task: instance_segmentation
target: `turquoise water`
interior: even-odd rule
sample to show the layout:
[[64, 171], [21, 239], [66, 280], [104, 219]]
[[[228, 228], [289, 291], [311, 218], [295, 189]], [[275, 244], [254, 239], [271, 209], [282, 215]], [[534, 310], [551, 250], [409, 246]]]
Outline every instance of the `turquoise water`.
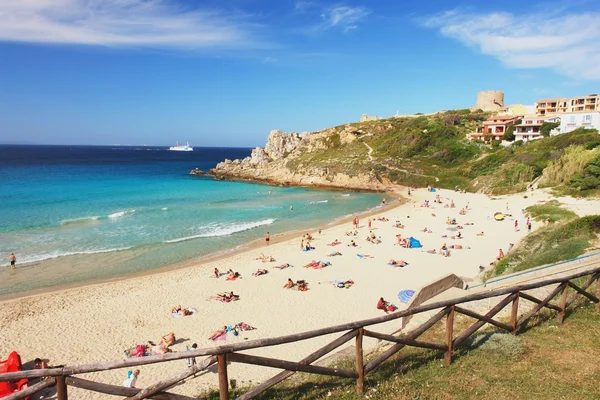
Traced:
[[0, 168], [0, 242], [1, 266], [7, 267], [10, 252], [17, 254], [19, 276], [31, 275], [26, 281], [2, 268], [0, 273], [0, 294], [4, 294], [93, 279], [111, 277], [158, 268], [229, 249], [262, 237], [268, 230], [272, 235], [290, 230], [318, 226], [353, 213], [373, 208], [381, 202], [381, 195], [369, 193], [347, 193], [276, 187], [247, 183], [215, 181], [208, 177], [189, 176], [189, 170], [197, 167], [206, 171], [225, 158], [242, 158], [249, 154], [250, 149], [202, 148], [190, 153], [173, 152], [157, 148], [36, 146], [0, 146], [6, 162]]

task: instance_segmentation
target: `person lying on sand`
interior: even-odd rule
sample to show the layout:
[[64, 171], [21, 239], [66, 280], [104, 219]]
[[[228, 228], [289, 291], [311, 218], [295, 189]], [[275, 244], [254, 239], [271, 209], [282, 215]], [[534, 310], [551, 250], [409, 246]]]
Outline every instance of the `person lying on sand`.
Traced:
[[165, 354], [172, 351], [167, 345], [163, 343], [158, 343], [160, 344], [154, 345], [152, 347], [152, 354], [154, 355], [158, 355]]
[[477, 233], [477, 236], [484, 236], [484, 232], [482, 231], [483, 232]]
[[227, 280], [234, 280], [241, 276], [239, 272], [235, 272], [231, 269], [230, 268], [227, 274]]
[[281, 269], [281, 270], [286, 268], [293, 267], [288, 263], [287, 263], [277, 266], [272, 267], [274, 268]]
[[176, 339], [175, 334], [172, 332], [169, 333], [161, 337], [161, 339], [158, 344], [160, 345], [162, 344], [168, 347], [175, 343]]
[[427, 228], [426, 226], [422, 231], [422, 232], [427, 233], [432, 233], [432, 230]]
[[325, 267], [330, 265], [330, 263], [329, 261], [325, 262], [313, 260], [307, 264], [302, 267], [307, 268], [321, 269]]
[[435, 249], [430, 249], [432, 250], [427, 250], [426, 253], [431, 254], [435, 254], [437, 253]]
[[387, 313], [389, 312], [390, 303], [386, 301], [385, 301], [383, 297], [381, 297], [377, 303], [376, 308], [380, 310], [382, 310]]
[[221, 329], [217, 330], [211, 334], [208, 338], [209, 340], [213, 340], [213, 341], [225, 334], [227, 333], [227, 326], [225, 326]]
[[297, 288], [297, 290], [302, 291], [306, 291], [308, 290], [307, 283], [305, 280], [299, 280], [296, 282]]
[[451, 249], [463, 249], [463, 246], [461, 245], [453, 245], [455, 244], [451, 245], [448, 247]]
[[334, 242], [327, 244], [330, 246], [336, 246], [342, 244], [342, 242], [341, 242], [336, 239], [334, 240], [336, 241], [332, 241]]
[[328, 256], [341, 256], [342, 254], [341, 252], [338, 251], [328, 254]]
[[259, 276], [264, 275], [268, 273], [268, 270], [264, 269], [259, 269], [254, 273], [251, 275], [255, 276]]
[[350, 244], [347, 245], [350, 247], [358, 247], [356, 243], [355, 244], [354, 240], [351, 240]]
[[271, 256], [266, 256], [262, 253], [260, 253], [260, 255], [257, 259], [257, 260], [261, 260], [263, 263], [266, 262], [273, 262], [277, 261]]
[[390, 259], [390, 262], [389, 260], [388, 265], [394, 266], [403, 267], [408, 265], [408, 263], [403, 260], [398, 260]]
[[287, 283], [282, 287], [285, 288], [293, 288], [295, 285], [293, 281], [292, 282], [291, 278], [288, 278]]

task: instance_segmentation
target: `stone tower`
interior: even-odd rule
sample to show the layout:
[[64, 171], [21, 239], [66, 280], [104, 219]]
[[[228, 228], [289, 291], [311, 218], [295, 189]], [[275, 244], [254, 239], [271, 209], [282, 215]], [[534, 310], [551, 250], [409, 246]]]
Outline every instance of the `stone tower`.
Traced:
[[474, 109], [481, 109], [484, 111], [497, 111], [504, 106], [504, 93], [500, 91], [483, 91], [477, 93], [477, 100]]

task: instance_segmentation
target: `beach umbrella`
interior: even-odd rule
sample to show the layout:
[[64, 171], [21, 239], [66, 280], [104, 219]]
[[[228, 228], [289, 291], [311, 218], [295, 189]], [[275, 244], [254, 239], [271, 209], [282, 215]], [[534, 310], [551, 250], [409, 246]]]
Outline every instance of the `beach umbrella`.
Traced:
[[498, 212], [494, 214], [494, 219], [498, 221], [502, 221], [505, 217], [503, 213]]
[[404, 303], [408, 303], [415, 293], [415, 291], [414, 290], [406, 289], [401, 291], [400, 291], [398, 295], [399, 300]]
[[457, 227], [453, 226], [449, 226], [451, 227], [447, 227], [447, 230], [452, 231], [456, 231], [458, 230]]

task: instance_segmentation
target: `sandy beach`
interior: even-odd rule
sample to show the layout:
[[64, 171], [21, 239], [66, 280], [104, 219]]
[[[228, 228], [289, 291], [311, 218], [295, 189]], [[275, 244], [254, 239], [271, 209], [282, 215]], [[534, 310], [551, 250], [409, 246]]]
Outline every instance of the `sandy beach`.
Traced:
[[[0, 318], [3, 322], [0, 356], [16, 349], [25, 363], [37, 357], [48, 359], [51, 365], [85, 363], [124, 358], [124, 350], [149, 341], [157, 342], [163, 334], [174, 332], [178, 340], [172, 347], [173, 351], [182, 351], [193, 343], [206, 347], [295, 333], [382, 315], [383, 311], [376, 309], [377, 299], [383, 297], [401, 309], [407, 306], [397, 298], [401, 290], [418, 288], [450, 273], [456, 274], [467, 282], [477, 282], [481, 266], [489, 266], [501, 249], [505, 252], [527, 234], [525, 208], [554, 198], [544, 191], [493, 198], [484, 195], [440, 190], [434, 193], [419, 189], [413, 191], [405, 204], [388, 206], [376, 215], [361, 218], [357, 236], [345, 236], [354, 229], [349, 221], [311, 233], [314, 251], [300, 251], [301, 234], [281, 236], [272, 231], [271, 244], [259, 243], [244, 251], [183, 268], [0, 302]], [[248, 353], [290, 360], [299, 360], [337, 335], [292, 344], [262, 349]], [[144, 387], [186, 369], [184, 360], [141, 367], [137, 387]], [[279, 370], [233, 363], [229, 369], [229, 378], [243, 384], [260, 382], [276, 374]], [[170, 390], [192, 396], [217, 385], [217, 373], [213, 369]], [[257, 328], [235, 336], [230, 332], [225, 341], [212, 341], [206, 338], [224, 325], [234, 325], [242, 321]], [[561, 202], [581, 216], [598, 211], [598, 202], [561, 197]], [[90, 374], [87, 378], [119, 386], [127, 376], [126, 369]], [[404, 248], [397, 245], [397, 234], [421, 240], [423, 248]], [[197, 312], [190, 316], [174, 318], [169, 311], [176, 305], [195, 308]], [[231, 291], [240, 296], [240, 300], [226, 303], [208, 299], [213, 295]], [[309, 290], [303, 292], [282, 287], [288, 279], [307, 281]], [[242, 277], [231, 281], [213, 276], [214, 267], [225, 273], [229, 268], [240, 273]], [[100, 394], [68, 388], [75, 398], [86, 399], [104, 398]], [[401, 328], [398, 320], [373, 328], [382, 332], [392, 332]], [[302, 268], [312, 260], [332, 263], [322, 269]], [[331, 280], [355, 281], [351, 288], [336, 288]], [[369, 217], [372, 232], [382, 242], [378, 245], [367, 241]], [[450, 249], [450, 257], [438, 254], [444, 242], [448, 247], [460, 245], [462, 249]], [[402, 268], [387, 265], [390, 259], [404, 260], [409, 264]], [[512, 214], [503, 221], [493, 219], [494, 212]], [[263, 262], [257, 259], [261, 253], [274, 258], [276, 262]], [[263, 268], [269, 270], [266, 275], [255, 277], [252, 273]], [[280, 270], [272, 267], [289, 262], [293, 267]], [[365, 340], [365, 346], [376, 346], [376, 340]], [[457, 225], [447, 225], [447, 218], [456, 219]], [[347, 246], [352, 239], [358, 244], [356, 248]], [[462, 239], [451, 238], [461, 231]], [[337, 240], [342, 243], [335, 246], [327, 245]], [[438, 194], [443, 204], [434, 203]], [[398, 220], [404, 228], [393, 227]], [[458, 213], [468, 206], [465, 216]], [[421, 207], [427, 199], [430, 207]], [[542, 224], [533, 222], [533, 230]], [[328, 256], [334, 252], [341, 252], [339, 256]], [[437, 250], [435, 255], [426, 250]]]

